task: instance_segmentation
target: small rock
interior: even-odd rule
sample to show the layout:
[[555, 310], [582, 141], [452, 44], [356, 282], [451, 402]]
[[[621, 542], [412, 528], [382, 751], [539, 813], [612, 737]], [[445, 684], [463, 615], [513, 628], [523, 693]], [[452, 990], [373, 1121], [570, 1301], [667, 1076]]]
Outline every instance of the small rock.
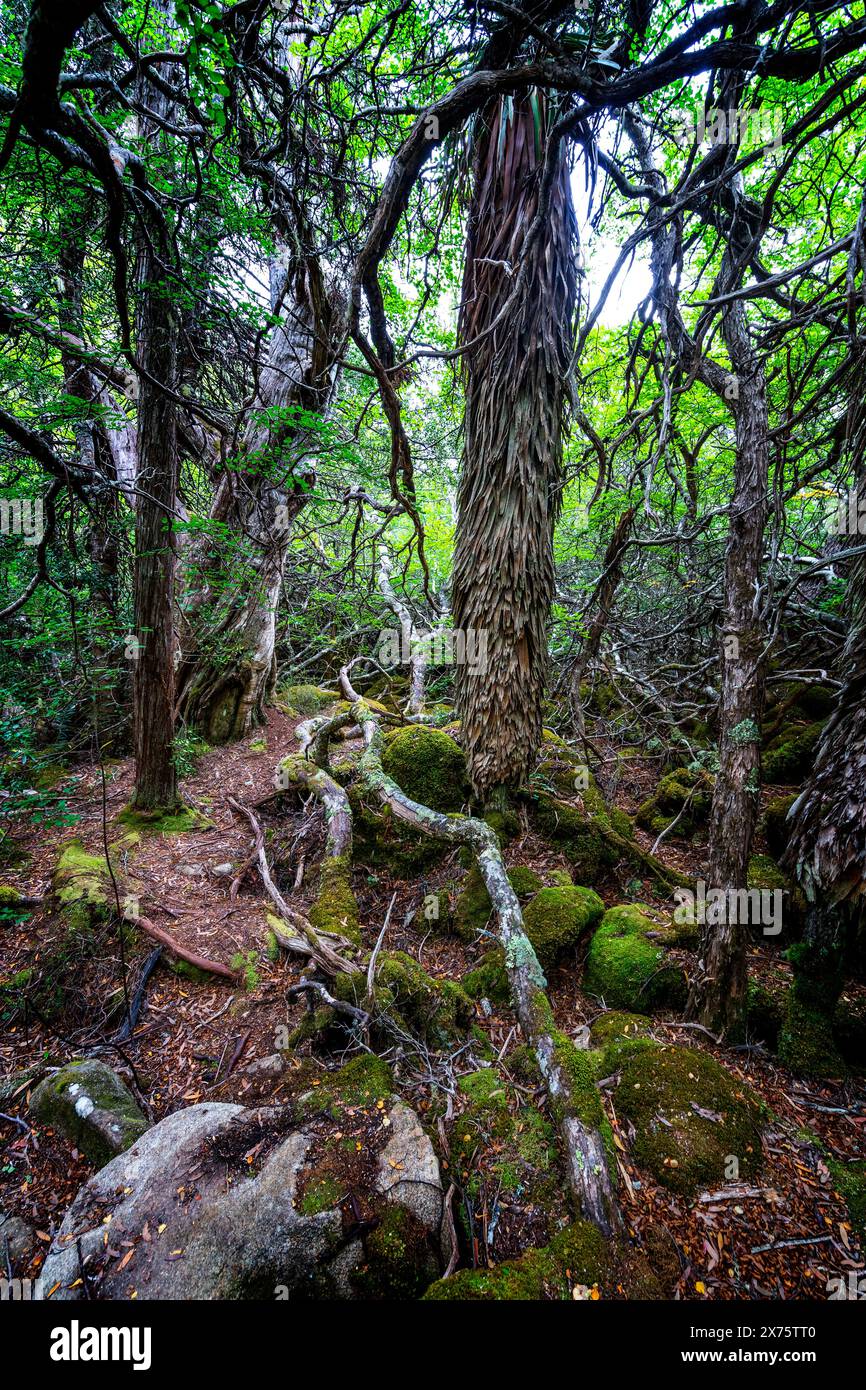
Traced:
[[195, 864], [183, 865], [179, 867], [179, 872], [184, 875], [193, 878], [202, 876], [205, 872], [203, 866]]
[[26, 1262], [34, 1243], [34, 1233], [31, 1227], [19, 1217], [0, 1210], [0, 1266], [5, 1274], [6, 1256], [7, 1252], [14, 1271], [15, 1264]]
[[253, 1060], [245, 1070], [245, 1075], [258, 1080], [278, 1079], [286, 1069], [286, 1064], [281, 1054], [275, 1053]]
[[30, 1109], [37, 1120], [52, 1127], [69, 1138], [91, 1163], [101, 1167], [133, 1144], [149, 1126], [131, 1093], [117, 1075], [103, 1063], [92, 1058], [69, 1064], [41, 1082], [31, 1094]]
[[215, 876], [222, 877], [231, 877], [234, 873], [234, 868], [233, 864], [229, 862], [225, 862], [214, 866], [212, 872]]

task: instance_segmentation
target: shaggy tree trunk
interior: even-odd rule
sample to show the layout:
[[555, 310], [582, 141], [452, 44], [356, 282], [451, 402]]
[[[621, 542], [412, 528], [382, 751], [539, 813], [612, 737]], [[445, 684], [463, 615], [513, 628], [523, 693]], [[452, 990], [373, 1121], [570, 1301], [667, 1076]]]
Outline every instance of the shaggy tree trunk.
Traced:
[[[723, 314], [723, 331], [737, 383], [735, 475], [725, 562], [725, 607], [722, 636], [719, 724], [719, 763], [710, 817], [707, 880], [710, 889], [744, 890], [759, 805], [761, 724], [764, 704], [767, 634], [759, 609], [764, 533], [768, 517], [769, 433], [764, 369], [752, 348], [743, 302], [738, 301]], [[747, 925], [728, 912], [721, 923], [708, 922], [702, 926], [698, 965], [692, 983], [687, 1013], [713, 1031], [733, 1036], [742, 1028], [745, 1015], [747, 980]]]
[[240, 738], [261, 721], [276, 678], [276, 620], [292, 523], [305, 504], [315, 479], [314, 438], [297, 424], [297, 411], [324, 413], [334, 388], [339, 335], [336, 317], [317, 266], [311, 261], [295, 265], [284, 281], [287, 309], [271, 340], [267, 362], [261, 373], [255, 405], [241, 449], [248, 471], [223, 473], [210, 518], [236, 538], [234, 547], [211, 541], [189, 547], [187, 594], [183, 605], [185, 658], [180, 677], [179, 714], [214, 743]]
[[[835, 1075], [842, 1069], [832, 1036], [832, 1019], [841, 988], [845, 948], [850, 935], [866, 921], [866, 558], [862, 553], [852, 560], [849, 595], [849, 632], [843, 658], [844, 683], [836, 707], [820, 738], [812, 771], [788, 816], [793, 828], [782, 864], [796, 879], [808, 902], [804, 940], [794, 948], [794, 984], [790, 994], [789, 1014], [780, 1039], [780, 1050], [793, 1069]], [[866, 474], [858, 488], [860, 501], [866, 501]], [[863, 536], [854, 536], [848, 545], [865, 544]]]
[[[497, 789], [516, 787], [528, 779], [542, 733], [542, 702], [547, 660], [546, 624], [554, 589], [553, 530], [560, 505], [565, 376], [572, 348], [572, 322], [575, 299], [574, 219], [565, 149], [560, 152], [550, 180], [544, 180], [536, 132], [548, 122], [545, 98], [535, 95], [498, 101], [486, 111], [478, 137], [460, 320], [460, 341], [469, 347], [465, 357], [466, 415], [452, 591], [453, 624], [457, 630], [486, 634], [486, 662], [456, 668], [456, 693], [470, 777], [476, 794], [486, 802]], [[536, 214], [541, 218], [541, 235], [528, 236]]]

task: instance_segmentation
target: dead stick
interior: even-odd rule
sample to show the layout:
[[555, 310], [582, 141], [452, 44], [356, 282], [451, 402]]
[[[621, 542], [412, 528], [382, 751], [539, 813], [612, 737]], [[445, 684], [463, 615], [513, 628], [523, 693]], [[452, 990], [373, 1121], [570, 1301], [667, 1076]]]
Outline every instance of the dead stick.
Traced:
[[210, 973], [237, 983], [240, 978], [239, 972], [221, 964], [207, 959], [183, 947], [173, 938], [145, 917], [128, 915], [127, 920], [167, 948], [170, 952], [191, 965], [205, 972]]

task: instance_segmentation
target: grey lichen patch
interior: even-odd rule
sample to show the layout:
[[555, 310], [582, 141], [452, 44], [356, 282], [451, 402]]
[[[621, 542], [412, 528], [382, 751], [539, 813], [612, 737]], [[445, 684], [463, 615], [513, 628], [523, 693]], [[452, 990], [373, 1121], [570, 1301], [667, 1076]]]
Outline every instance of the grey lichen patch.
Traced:
[[506, 968], [510, 970], [525, 970], [531, 984], [538, 988], [542, 989], [546, 987], [546, 980], [534, 948], [528, 937], [523, 931], [512, 936], [508, 942], [505, 951], [505, 960]]

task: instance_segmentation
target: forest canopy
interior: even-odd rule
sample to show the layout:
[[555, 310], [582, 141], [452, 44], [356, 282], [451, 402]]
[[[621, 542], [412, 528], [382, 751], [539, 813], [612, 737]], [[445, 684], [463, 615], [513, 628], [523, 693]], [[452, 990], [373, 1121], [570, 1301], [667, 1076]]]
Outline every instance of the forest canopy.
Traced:
[[[862, 1262], [866, 1035], [866, 14], [862, 3], [468, 0], [0, 0], [0, 1009], [10, 1084], [0, 1083], [10, 1160], [0, 1216], [57, 1236], [47, 1253], [22, 1245], [17, 1270], [70, 1297], [126, 1298], [139, 1280], [158, 1298], [288, 1297], [391, 1298], [824, 1298]], [[238, 1235], [236, 1283], [196, 1260], [168, 1267], [144, 1244], [124, 1264], [62, 1243], [133, 1147], [190, 1161], [203, 1101], [237, 1101], [262, 1193], [284, 1157], [288, 1118], [269, 1131], [253, 1107], [272, 1095], [315, 1156], [293, 1174], [292, 1213], [355, 1225], [343, 1273], [310, 1247], [266, 1260]], [[327, 1125], [387, 1166], [386, 1135], [362, 1127], [381, 1110], [392, 1127], [415, 1123], [430, 1200], [384, 1188], [328, 1151]], [[57, 1154], [74, 1154], [68, 1185], [27, 1147], [46, 1128]], [[63, 1098], [83, 1084], [105, 1122], [87, 1126]], [[654, 1245], [663, 1208], [675, 1257]], [[186, 1210], [174, 1245], [201, 1237]], [[782, 1191], [791, 1230], [761, 1194]], [[215, 1186], [201, 1208], [223, 1219]]]

